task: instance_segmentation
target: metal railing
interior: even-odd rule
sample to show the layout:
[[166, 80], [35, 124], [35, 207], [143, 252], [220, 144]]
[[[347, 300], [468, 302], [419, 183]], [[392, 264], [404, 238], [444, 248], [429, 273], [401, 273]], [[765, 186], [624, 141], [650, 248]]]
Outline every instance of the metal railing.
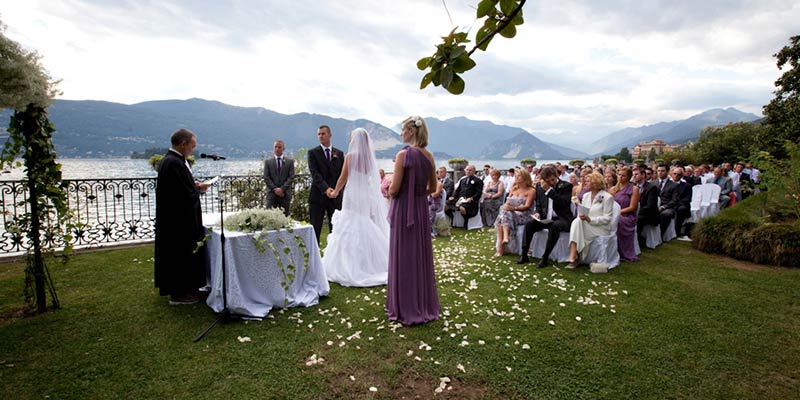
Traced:
[[[68, 205], [72, 213], [69, 221], [73, 227], [71, 244], [76, 247], [95, 247], [108, 244], [118, 244], [153, 239], [155, 234], [155, 196], [156, 178], [115, 178], [111, 179], [85, 179], [65, 180]], [[261, 175], [237, 175], [223, 177], [205, 193], [201, 194], [201, 208], [204, 213], [219, 212], [219, 197], [224, 198], [223, 206], [226, 212], [263, 206], [267, 190]], [[18, 218], [29, 212], [27, 187], [20, 181], [0, 181], [0, 210], [2, 214], [2, 225], [0, 229], [0, 255], [27, 252], [33, 243], [17, 225]], [[63, 237], [44, 229], [41, 236], [43, 245], [50, 248], [61, 248], [66, 244]], [[295, 193], [310, 185], [310, 175], [296, 175], [294, 183]], [[208, 177], [195, 177], [202, 181]]]

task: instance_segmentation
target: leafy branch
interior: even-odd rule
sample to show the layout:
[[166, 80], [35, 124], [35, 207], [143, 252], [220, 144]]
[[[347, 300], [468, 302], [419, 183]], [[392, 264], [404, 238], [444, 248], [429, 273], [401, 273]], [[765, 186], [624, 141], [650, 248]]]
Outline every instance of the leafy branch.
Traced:
[[422, 71], [431, 70], [423, 76], [419, 89], [423, 89], [432, 83], [436, 86], [441, 86], [453, 94], [462, 94], [466, 85], [460, 75], [474, 68], [477, 63], [470, 57], [478, 49], [485, 51], [493, 38], [498, 34], [507, 38], [513, 38], [516, 34], [516, 26], [523, 24], [522, 8], [527, 0], [481, 0], [477, 7], [477, 19], [484, 19], [484, 25], [476, 31], [476, 45], [468, 52], [464, 43], [470, 43], [467, 32], [456, 32], [458, 27], [454, 28], [447, 36], [442, 37], [443, 43], [436, 46], [437, 50], [432, 56], [420, 59], [417, 63], [417, 68]]

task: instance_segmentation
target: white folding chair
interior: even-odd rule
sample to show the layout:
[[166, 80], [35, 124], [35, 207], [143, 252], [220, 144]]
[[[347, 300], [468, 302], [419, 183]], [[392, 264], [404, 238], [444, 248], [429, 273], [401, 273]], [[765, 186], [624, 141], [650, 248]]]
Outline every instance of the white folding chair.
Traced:
[[701, 208], [703, 196], [703, 189], [700, 185], [696, 185], [692, 187], [692, 198], [690, 202], [690, 218], [685, 222], [690, 223], [697, 223], [701, 218]]
[[611, 230], [609, 235], [595, 237], [589, 245], [584, 257], [580, 260], [582, 264], [599, 263], [605, 263], [609, 270], [619, 265], [620, 261], [618, 246], [617, 230], [621, 209], [618, 203], [614, 202], [613, 207], [611, 225]]
[[[480, 206], [478, 212], [475, 216], [471, 217], [467, 222], [467, 230], [482, 229], [483, 225], [480, 214]], [[457, 209], [453, 214], [452, 227], [463, 228], [464, 224], [464, 220], [463, 217]]]

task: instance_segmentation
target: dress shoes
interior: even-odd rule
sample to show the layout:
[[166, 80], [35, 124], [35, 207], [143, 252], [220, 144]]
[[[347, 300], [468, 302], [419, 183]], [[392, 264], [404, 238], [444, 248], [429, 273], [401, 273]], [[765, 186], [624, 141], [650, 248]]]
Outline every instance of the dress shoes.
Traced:
[[541, 259], [537, 264], [537, 268], [543, 268], [547, 267], [548, 264], [548, 260], [546, 259]]
[[200, 301], [200, 297], [196, 295], [190, 294], [185, 295], [174, 295], [170, 296], [169, 305], [188, 305], [197, 303]]
[[528, 254], [523, 254], [516, 263], [519, 264], [525, 264], [529, 262], [530, 261], [528, 256], [526, 255]]

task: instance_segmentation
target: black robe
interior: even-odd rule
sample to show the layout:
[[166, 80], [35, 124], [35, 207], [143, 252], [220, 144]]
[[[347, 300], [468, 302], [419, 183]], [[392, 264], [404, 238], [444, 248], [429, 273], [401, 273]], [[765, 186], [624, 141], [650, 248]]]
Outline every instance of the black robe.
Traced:
[[156, 186], [155, 256], [155, 267], [154, 282], [161, 295], [183, 295], [196, 293], [197, 289], [206, 285], [205, 266], [205, 245], [199, 252], [193, 253], [198, 241], [202, 240], [205, 235], [202, 221], [199, 191], [190, 172], [185, 163], [184, 157], [169, 150], [159, 164]]

